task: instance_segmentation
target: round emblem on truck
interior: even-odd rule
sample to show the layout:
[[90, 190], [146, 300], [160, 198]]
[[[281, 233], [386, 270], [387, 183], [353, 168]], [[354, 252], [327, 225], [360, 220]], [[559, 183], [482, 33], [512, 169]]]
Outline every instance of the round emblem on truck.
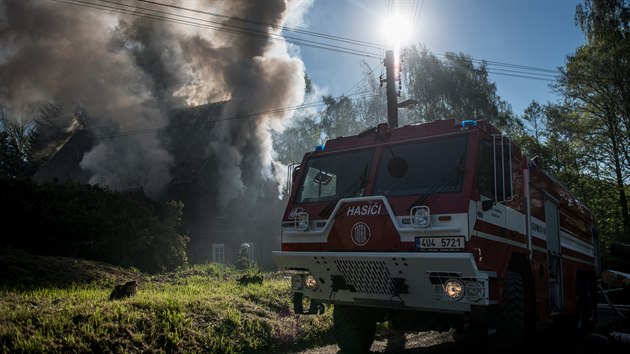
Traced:
[[370, 239], [371, 231], [367, 224], [362, 222], [358, 222], [352, 227], [351, 234], [351, 238], [354, 243], [359, 246], [365, 245]]

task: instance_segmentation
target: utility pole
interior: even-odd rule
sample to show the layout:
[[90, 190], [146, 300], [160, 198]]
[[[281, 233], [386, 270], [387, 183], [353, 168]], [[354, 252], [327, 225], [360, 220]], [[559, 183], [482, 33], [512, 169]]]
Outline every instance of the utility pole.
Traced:
[[399, 79], [393, 50], [387, 50], [386, 53], [384, 64], [386, 68], [386, 85], [387, 103], [388, 123], [389, 129], [398, 128], [398, 106], [397, 99], [398, 95], [395, 82]]

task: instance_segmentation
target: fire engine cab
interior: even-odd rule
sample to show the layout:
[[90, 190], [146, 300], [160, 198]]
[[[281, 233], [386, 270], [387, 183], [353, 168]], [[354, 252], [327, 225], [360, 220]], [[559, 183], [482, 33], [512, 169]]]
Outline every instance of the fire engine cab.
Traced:
[[[291, 271], [295, 313], [317, 313], [324, 304], [333, 304], [334, 329], [343, 352], [367, 352], [372, 345], [377, 321], [390, 321], [395, 328], [419, 330], [445, 330], [453, 328], [486, 336], [502, 350], [515, 351], [522, 347], [523, 339], [538, 321], [566, 319], [577, 329], [587, 329], [596, 314], [596, 278], [598, 263], [597, 241], [592, 213], [564, 187], [523, 154], [517, 145], [484, 119], [459, 121], [451, 119], [393, 128], [383, 123], [358, 135], [328, 140], [323, 147], [308, 153], [294, 170], [290, 196], [282, 221], [281, 250], [273, 253], [274, 260], [281, 270]], [[309, 298], [310, 306], [302, 305]]]

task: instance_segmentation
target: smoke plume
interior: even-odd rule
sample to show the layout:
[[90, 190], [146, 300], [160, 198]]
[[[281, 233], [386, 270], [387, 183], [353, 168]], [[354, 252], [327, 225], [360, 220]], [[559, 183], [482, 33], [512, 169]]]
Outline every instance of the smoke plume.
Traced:
[[[96, 0], [75, 3], [33, 0], [0, 0], [0, 105], [11, 107], [37, 102], [54, 102], [70, 114], [80, 108], [86, 117], [85, 128], [92, 129], [99, 139], [97, 145], [83, 156], [80, 166], [91, 173], [90, 183], [106, 185], [116, 189], [141, 186], [148, 196], [157, 196], [171, 179], [170, 170], [175, 162], [158, 132], [169, 123], [169, 112], [175, 109], [227, 100], [221, 117], [217, 117], [215, 132], [206, 149], [213, 154], [218, 174], [215, 180], [218, 206], [226, 206], [234, 199], [245, 195], [256, 197], [267, 182], [276, 180], [272, 156], [271, 131], [282, 127], [291, 116], [291, 112], [277, 109], [301, 104], [304, 92], [304, 70], [302, 60], [290, 54], [286, 43], [276, 36], [292, 10], [283, 0], [253, 1], [244, 0], [216, 2], [160, 1], [173, 7], [140, 2], [117, 1], [125, 11], [106, 11], [85, 5], [85, 3], [104, 4]], [[212, 28], [156, 19], [128, 11], [138, 7], [190, 17], [212, 19]], [[248, 24], [256, 35], [235, 33], [234, 28]], [[210, 17], [184, 8], [222, 14], [228, 17]]]

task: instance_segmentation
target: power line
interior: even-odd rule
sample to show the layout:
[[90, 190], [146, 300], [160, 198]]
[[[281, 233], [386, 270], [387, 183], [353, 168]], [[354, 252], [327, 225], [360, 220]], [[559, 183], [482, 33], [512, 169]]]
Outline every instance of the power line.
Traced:
[[366, 80], [368, 76], [372, 75], [376, 68], [381, 66], [382, 63], [383, 65], [383, 61], [381, 61], [374, 69], [370, 69], [372, 70], [360, 80], [343, 94], [342, 96], [348, 96], [349, 93], [357, 87], [364, 81]]
[[545, 81], [550, 82], [554, 82], [555, 80], [547, 78], [531, 76], [527, 75], [521, 75], [508, 73], [498, 72], [493, 70], [489, 70], [488, 73], [490, 74], [506, 76], [512, 77], [529, 79], [534, 80]]
[[[214, 29], [236, 34], [269, 40], [279, 40], [316, 48], [337, 51], [342, 53], [366, 56], [373, 55], [373, 53], [359, 51], [351, 48], [336, 46], [325, 43], [311, 41], [303, 39], [277, 35], [269, 32], [224, 23], [201, 19], [195, 17], [183, 15], [125, 4], [109, 0], [95, 0], [101, 3], [90, 2], [83, 0], [53, 0], [59, 2], [143, 17], [202, 28]], [[492, 74], [547, 81], [554, 81], [549, 74], [545, 75], [536, 73], [554, 73], [558, 71], [521, 65], [475, 59], [470, 59], [474, 62], [485, 64], [488, 68], [488, 73]], [[160, 6], [164, 6], [184, 11], [190, 11], [223, 18], [234, 21], [279, 29], [279, 26], [271, 24], [213, 13], [145, 0], [138, 0], [146, 3]], [[381, 49], [382, 47], [368, 42], [352, 40], [347, 38], [294, 29], [282, 26], [282, 30], [322, 38]], [[303, 106], [289, 107], [267, 112], [261, 112], [249, 115], [222, 119], [217, 121], [251, 117], [262, 114], [277, 113], [292, 109], [308, 108], [308, 104]], [[166, 129], [164, 127], [120, 133], [111, 136], [121, 136], [156, 131], [155, 129]], [[365, 77], [345, 93], [350, 92], [363, 81]], [[432, 53], [437, 56], [447, 57], [447, 54]], [[418, 13], [417, 22], [423, 6], [424, 0]], [[392, 5], [390, 1], [390, 10]]]
[[[93, 0], [113, 5], [124, 6], [134, 8], [135, 11], [127, 10], [115, 7], [92, 3], [82, 0], [52, 0], [54, 1], [88, 7], [105, 9], [115, 12], [150, 18], [197, 27], [213, 29], [267, 40], [284, 41], [303, 46], [372, 58], [382, 59], [382, 55], [358, 49], [339, 46], [292, 37], [283, 36], [263, 31], [198, 18], [130, 5], [124, 4], [109, 0]], [[211, 12], [193, 9], [147, 0], [138, 0], [145, 3], [172, 8], [184, 11], [189, 11], [227, 19], [233, 21], [247, 23], [274, 28], [280, 27], [274, 24], [228, 16]], [[281, 27], [285, 30], [306, 35], [349, 43], [360, 46], [383, 50], [383, 46], [371, 42], [354, 40], [349, 38], [296, 29], [287, 27]], [[470, 57], [471, 61], [479, 64], [483, 63], [489, 67], [494, 66], [540, 72], [559, 74], [558, 70], [547, 69], [530, 66], [478, 59]], [[158, 13], [160, 16], [144, 13], [137, 14], [136, 10], [141, 10]], [[439, 57], [446, 57], [447, 54], [430, 52]], [[170, 18], [165, 16], [177, 16], [183, 18], [183, 20]], [[218, 25], [216, 26], [191, 21], [200, 21]], [[419, 10], [421, 11], [423, 7], [424, 0]], [[523, 78], [529, 78], [526, 74]]]
[[[424, 3], [424, 0], [422, 0], [421, 4], [418, 11], [416, 16], [416, 10], [412, 8], [412, 14], [413, 18], [412, 25], [413, 32], [411, 33], [413, 34], [417, 33], [421, 15]], [[414, 4], [417, 9], [417, 1], [419, 0], [415, 0]]]
[[[179, 16], [187, 19], [181, 20], [160, 16], [150, 13], [142, 12], [138, 13], [137, 10], [147, 10], [136, 6], [123, 4], [112, 1], [102, 0], [97, 0], [110, 5], [98, 4], [80, 0], [53, 0], [59, 2], [103, 10], [109, 10], [114, 12], [155, 19], [176, 23], [191, 25], [198, 27], [206, 28], [221, 29], [217, 27], [208, 25], [203, 25], [189, 20], [199, 20], [188, 16], [177, 15]], [[296, 106], [288, 107], [262, 112], [258, 112], [245, 115], [240, 115], [232, 117], [222, 118], [213, 120], [212, 123], [229, 120], [249, 118], [266, 114], [281, 113], [292, 110], [303, 109], [319, 106], [325, 103], [322, 101], [318, 101]], [[163, 126], [161, 127], [132, 130], [129, 131], [102, 135], [95, 137], [98, 139], [104, 139], [134, 135], [156, 132], [167, 129], [170, 126]], [[128, 9], [109, 6], [113, 4], [123, 6], [134, 9], [133, 11]], [[228, 32], [239, 33], [249, 35], [255, 35], [255, 33], [251, 33], [236, 31], [230, 31]], [[345, 94], [346, 97], [365, 94], [361, 91], [360, 93], [349, 95]], [[171, 15], [160, 11], [153, 11], [162, 15]], [[361, 81], [354, 86], [350, 90], [354, 89]]]
[[[58, 2], [142, 17], [202, 28], [214, 29], [265, 40], [276, 40], [306, 46], [349, 54], [374, 57], [373, 53], [358, 51], [354, 49], [332, 45], [325, 43], [311, 41], [303, 39], [277, 35], [269, 32], [201, 19], [193, 17], [126, 4], [110, 0], [97, 0], [100, 4], [83, 0], [53, 0]], [[545, 81], [555, 81], [555, 76], [548, 75], [559, 71], [514, 64], [476, 59], [468, 57], [471, 61], [487, 67], [489, 74]], [[251, 20], [228, 16], [210, 12], [193, 9], [147, 0], [138, 0], [145, 3], [164, 6], [171, 8], [195, 12], [261, 26], [279, 28], [279, 26]], [[370, 44], [369, 42], [357, 41], [342, 37], [320, 34], [315, 32], [286, 28], [292, 31], [326, 38], [340, 40], [350, 43]], [[448, 57], [448, 54], [431, 53], [439, 57]], [[374, 44], [371, 48], [382, 48]], [[422, 10], [424, 0], [418, 9]], [[206, 22], [211, 24], [195, 22], [194, 21]], [[390, 1], [389, 8], [393, 6]], [[121, 6], [126, 8], [116, 7], [115, 5]], [[174, 18], [168, 16], [175, 16], [180, 18]], [[148, 12], [138, 12], [142, 10]]]
[[[370, 58], [376, 58], [380, 59], [380, 55], [376, 53], [358, 49], [339, 46], [331, 44], [293, 37], [284, 36], [264, 31], [201, 19], [188, 16], [170, 13], [106, 0], [96, 0], [110, 5], [96, 3], [83, 0], [51, 0], [56, 2], [119, 13], [140, 17], [153, 19], [173, 23], [187, 25], [199, 28], [212, 29], [225, 32], [252, 37], [267, 41], [268, 40], [286, 42], [303, 46], [332, 51], [347, 54]], [[119, 5], [130, 9], [121, 8], [111, 5]], [[180, 18], [174, 18], [169, 16], [174, 16]]]
[[[383, 50], [383, 47], [371, 42], [364, 41], [345, 37], [298, 29], [285, 26], [280, 26], [259, 21], [241, 18], [233, 16], [229, 16], [212, 12], [178, 6], [170, 4], [167, 4], [149, 0], [138, 0], [138, 1], [155, 5], [203, 14], [223, 18], [227, 20], [246, 23], [264, 27], [270, 27], [276, 29], [280, 29], [284, 31], [302, 34], [336, 41], [368, 47], [379, 50]], [[96, 0], [100, 2], [104, 0]]]

